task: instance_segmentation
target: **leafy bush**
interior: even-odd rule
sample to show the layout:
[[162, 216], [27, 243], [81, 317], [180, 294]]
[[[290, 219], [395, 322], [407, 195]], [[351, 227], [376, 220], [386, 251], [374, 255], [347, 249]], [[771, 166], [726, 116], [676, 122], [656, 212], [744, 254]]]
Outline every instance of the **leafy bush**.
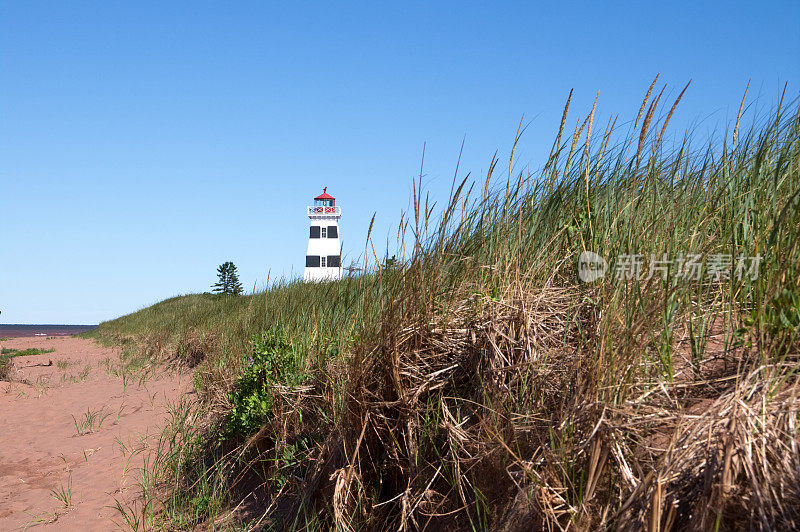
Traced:
[[298, 368], [298, 358], [291, 346], [286, 340], [283, 331], [277, 328], [272, 328], [254, 339], [251, 354], [243, 360], [244, 368], [243, 374], [237, 379], [234, 390], [227, 395], [233, 407], [225, 422], [225, 434], [247, 434], [256, 430], [268, 420], [273, 405], [275, 385], [296, 386], [303, 382], [306, 376]]
[[273, 475], [272, 479], [277, 487], [280, 489], [293, 478], [298, 479], [304, 478], [310, 465], [315, 458], [312, 455], [316, 449], [314, 444], [315, 442], [314, 438], [307, 436], [301, 436], [295, 441], [291, 443], [284, 441], [279, 442], [276, 452], [277, 455], [274, 462]]

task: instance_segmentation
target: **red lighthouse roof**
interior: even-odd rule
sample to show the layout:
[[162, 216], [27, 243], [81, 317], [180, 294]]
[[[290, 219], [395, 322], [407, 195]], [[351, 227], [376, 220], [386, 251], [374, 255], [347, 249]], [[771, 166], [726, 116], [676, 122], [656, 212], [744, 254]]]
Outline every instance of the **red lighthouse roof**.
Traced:
[[314, 198], [316, 200], [334, 200], [335, 198], [326, 193], [327, 187], [324, 187], [323, 192], [324, 193]]

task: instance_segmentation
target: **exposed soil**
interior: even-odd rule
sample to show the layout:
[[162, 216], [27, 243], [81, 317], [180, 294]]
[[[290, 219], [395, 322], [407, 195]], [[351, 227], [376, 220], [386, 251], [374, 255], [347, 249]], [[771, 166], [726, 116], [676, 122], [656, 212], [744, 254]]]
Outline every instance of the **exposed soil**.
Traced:
[[[118, 501], [124, 505], [137, 498], [139, 477], [143, 462], [167, 418], [168, 405], [192, 389], [189, 375], [158, 371], [141, 380], [142, 372], [121, 374], [119, 352], [114, 349], [103, 347], [90, 340], [68, 337], [64, 338], [16, 338], [0, 342], [0, 347], [19, 349], [35, 348], [56, 350], [50, 353], [13, 359], [9, 382], [0, 382], [0, 530], [15, 530], [28, 528], [62, 530], [114, 530], [123, 520], [119, 511], [111, 507]], [[71, 505], [67, 506], [53, 494], [69, 488]], [[87, 423], [87, 409], [94, 422]]]

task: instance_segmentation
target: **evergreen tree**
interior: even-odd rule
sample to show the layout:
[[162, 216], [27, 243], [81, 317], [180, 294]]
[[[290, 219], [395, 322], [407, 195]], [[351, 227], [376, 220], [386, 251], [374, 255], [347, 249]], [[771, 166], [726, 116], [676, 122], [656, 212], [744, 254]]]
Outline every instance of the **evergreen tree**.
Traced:
[[231, 295], [240, 295], [243, 291], [243, 287], [239, 280], [236, 266], [230, 261], [226, 261], [218, 267], [217, 272], [218, 278], [218, 282], [212, 286], [213, 292]]
[[392, 255], [392, 257], [385, 260], [383, 267], [383, 269], [391, 271], [395, 270], [398, 266], [399, 264], [397, 258], [396, 260], [396, 255]]

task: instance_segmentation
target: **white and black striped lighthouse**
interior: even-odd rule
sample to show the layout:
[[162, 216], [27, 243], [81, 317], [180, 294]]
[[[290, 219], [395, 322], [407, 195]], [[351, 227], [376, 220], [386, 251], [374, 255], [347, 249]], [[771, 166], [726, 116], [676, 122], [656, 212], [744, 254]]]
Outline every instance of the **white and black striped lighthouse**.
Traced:
[[341, 260], [341, 249], [338, 222], [341, 216], [341, 208], [335, 204], [335, 198], [327, 194], [325, 186], [322, 194], [314, 198], [314, 206], [307, 206], [307, 212], [310, 223], [309, 239], [308, 243], [304, 276], [304, 281], [311, 282], [340, 279], [342, 275]]

